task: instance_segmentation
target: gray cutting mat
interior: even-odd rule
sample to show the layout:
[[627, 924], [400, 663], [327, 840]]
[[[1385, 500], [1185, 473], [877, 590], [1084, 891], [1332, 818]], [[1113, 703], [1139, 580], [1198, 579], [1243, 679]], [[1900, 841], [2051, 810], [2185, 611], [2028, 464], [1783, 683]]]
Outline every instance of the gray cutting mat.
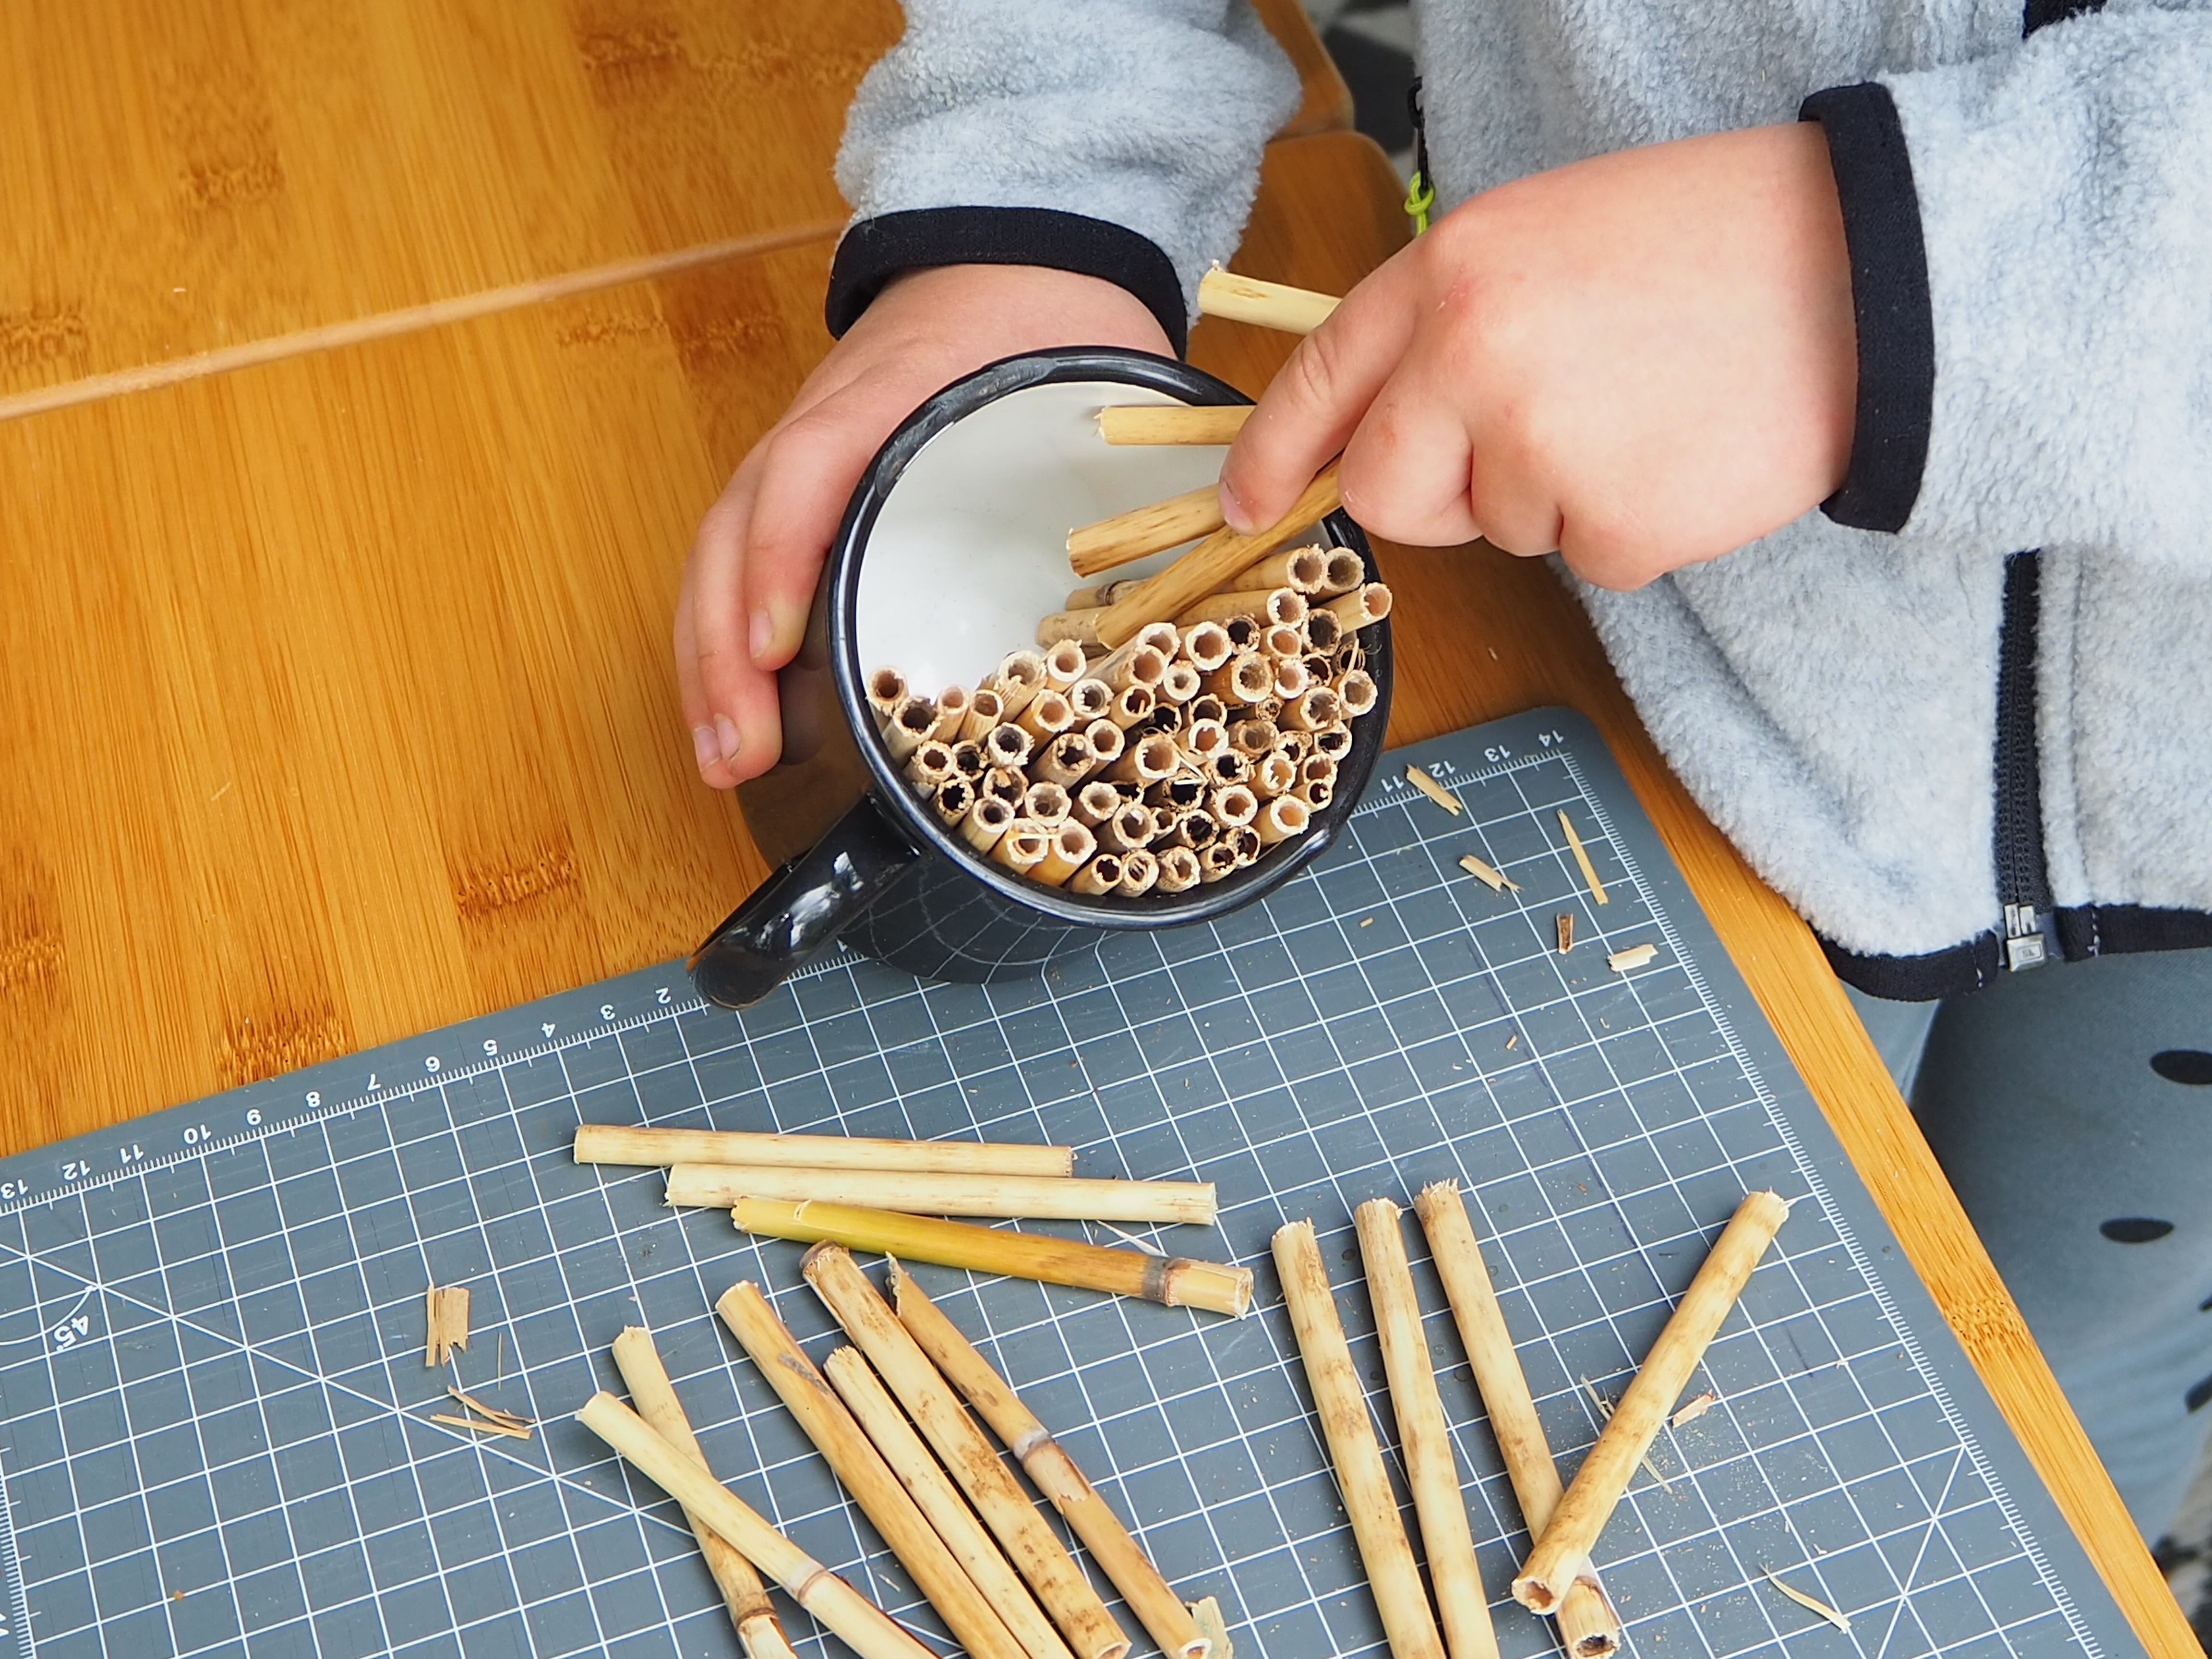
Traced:
[[[1222, 1228], [1163, 1232], [1173, 1249], [1256, 1264], [1261, 1311], [1244, 1322], [929, 1268], [919, 1274], [1023, 1391], [1188, 1595], [1218, 1595], [1247, 1659], [1382, 1653], [1379, 1631], [1324, 1461], [1266, 1251], [1282, 1218], [1311, 1216], [1340, 1284], [1358, 1362], [1381, 1393], [1348, 1215], [1358, 1200], [1462, 1178], [1556, 1449], [1577, 1456], [1598, 1422], [1582, 1379], [1615, 1396], [1738, 1196], [1753, 1184], [1805, 1195], [1698, 1378], [1720, 1403], [1662, 1438], [1600, 1548], [1637, 1655], [2027, 1653], [2140, 1650], [1880, 1221], [1590, 726], [1546, 710], [1401, 751], [1319, 868], [1215, 926], [1121, 938], [1029, 983], [927, 987], [855, 957], [829, 960], [742, 1017], [700, 1006], [673, 968], [635, 975], [0, 1162], [0, 1644], [28, 1656], [722, 1655], [736, 1647], [673, 1506], [622, 1472], [567, 1414], [612, 1376], [606, 1347], [624, 1323], [653, 1325], [713, 1461], [743, 1495], [927, 1633], [942, 1635], [708, 1311], [729, 1283], [754, 1276], [819, 1357], [829, 1323], [797, 1274], [798, 1246], [743, 1238], [720, 1213], [666, 1211], [658, 1173], [575, 1167], [566, 1152], [578, 1120], [1055, 1140], [1079, 1146], [1079, 1173], [1206, 1177], [1221, 1184]], [[1503, 1598], [1524, 1540], [1436, 1284], [1416, 1260], [1505, 1659], [1553, 1652], [1549, 1630]], [[455, 1368], [465, 1387], [544, 1424], [535, 1440], [475, 1442], [426, 1419], [448, 1406], [421, 1355], [428, 1281], [471, 1286], [475, 1339]], [[1558, 830], [1564, 805], [1589, 845], [1611, 901], [1595, 905]], [[1467, 803], [1455, 820], [1399, 781], [1419, 759]], [[1773, 1590], [1767, 1570], [1850, 1615], [1848, 1636]], [[1468, 850], [1510, 873], [1521, 890], [1497, 895], [1455, 867]], [[1607, 951], [1649, 940], [1658, 958], [1630, 975], [1608, 971]], [[1576, 916], [1572, 953], [1552, 948], [1560, 913]]]

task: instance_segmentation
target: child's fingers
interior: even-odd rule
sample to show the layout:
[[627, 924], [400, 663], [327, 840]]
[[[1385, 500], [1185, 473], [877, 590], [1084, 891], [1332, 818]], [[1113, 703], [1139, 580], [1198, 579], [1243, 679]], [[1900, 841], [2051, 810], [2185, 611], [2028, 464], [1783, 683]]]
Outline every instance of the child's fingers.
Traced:
[[702, 520], [687, 563], [674, 630], [676, 662], [685, 718], [702, 778], [714, 787], [726, 787], [768, 769], [780, 753], [781, 738], [774, 676], [755, 665], [748, 648], [745, 622], [746, 532], [752, 519], [757, 456], [748, 458]]
[[1470, 443], [1460, 413], [1423, 383], [1434, 377], [1408, 361], [1381, 391], [1346, 444], [1340, 475], [1346, 509], [1364, 529], [1388, 539], [1416, 545], [1450, 545], [1472, 539], [1481, 532], [1469, 507]]
[[1221, 472], [1222, 507], [1231, 523], [1243, 529], [1261, 528], [1279, 520], [1324, 463], [1345, 446], [1372, 400], [1396, 368], [1413, 333], [1415, 295], [1410, 267], [1402, 255], [1389, 262], [1355, 289], [1322, 326], [1304, 338], [1263, 396], [1232, 446]]

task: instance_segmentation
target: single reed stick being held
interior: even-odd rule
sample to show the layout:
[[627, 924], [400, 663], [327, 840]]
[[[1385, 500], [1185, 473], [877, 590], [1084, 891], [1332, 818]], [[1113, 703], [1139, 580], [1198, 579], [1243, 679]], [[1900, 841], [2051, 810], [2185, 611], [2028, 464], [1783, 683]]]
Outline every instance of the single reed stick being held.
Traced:
[[719, 1535], [727, 1540], [863, 1659], [937, 1659], [937, 1656], [856, 1590], [793, 1543], [611, 1395], [601, 1391], [577, 1413], [578, 1420]]
[[1332, 461], [1318, 473], [1281, 520], [1262, 530], [1249, 533], [1225, 527], [1206, 538], [1173, 563], [1108, 607], [1097, 622], [1097, 638], [1109, 647], [1119, 647], [1148, 624], [1171, 618], [1213, 591], [1226, 580], [1340, 506], [1337, 462]]
[[1097, 416], [1102, 438], [1109, 445], [1158, 445], [1226, 446], [1233, 441], [1254, 408], [1254, 404], [1190, 405], [1166, 404], [1102, 407]]
[[869, 1208], [921, 1214], [1212, 1224], [1218, 1206], [1212, 1183], [1028, 1176], [944, 1175], [895, 1171], [746, 1168], [726, 1164], [677, 1164], [668, 1172], [668, 1202], [673, 1206], [728, 1208], [740, 1198], [800, 1200], [833, 1195], [839, 1200]]
[[1021, 1647], [884, 1462], [882, 1456], [752, 1283], [742, 1280], [717, 1301], [716, 1309], [849, 1494], [958, 1641], [975, 1659], [1024, 1659]]
[[823, 1369], [839, 1395], [958, 1561], [1032, 1659], [1073, 1659], [1071, 1653], [999, 1547], [858, 1348], [842, 1346], [827, 1355]]
[[1050, 1237], [823, 1201], [789, 1202], [744, 1199], [732, 1206], [732, 1218], [740, 1231], [809, 1243], [829, 1240], [855, 1250], [1134, 1297], [1172, 1306], [1188, 1306], [1241, 1317], [1251, 1305], [1252, 1274], [1249, 1268], [1079, 1243]]
[[1497, 1659], [1498, 1649], [1480, 1575], [1458, 1469], [1436, 1381], [1395, 1202], [1378, 1197], [1356, 1207], [1355, 1223], [1387, 1376], [1389, 1398], [1448, 1653], [1451, 1659]]
[[[749, 1659], [793, 1659], [793, 1651], [758, 1575], [742, 1553], [687, 1504], [684, 1511]], [[653, 1431], [711, 1478], [711, 1471], [647, 1330], [629, 1326], [614, 1340], [612, 1355], [638, 1414]]]
[[798, 1166], [824, 1170], [883, 1170], [954, 1174], [1065, 1176], [1072, 1173], [1074, 1154], [1070, 1147], [1009, 1143], [894, 1139], [822, 1134], [731, 1132], [583, 1123], [577, 1127], [573, 1157], [577, 1163], [649, 1165], [734, 1164], [760, 1167]]
[[1218, 530], [1224, 526], [1218, 485], [1212, 483], [1069, 531], [1066, 544], [1069, 565], [1077, 576], [1090, 577]]
[[1201, 276], [1197, 295], [1199, 311], [1203, 314], [1301, 335], [1310, 333], [1331, 315], [1340, 301], [1334, 296], [1229, 272], [1216, 265]]
[[[1564, 1490], [1456, 1183], [1447, 1180], [1423, 1188], [1414, 1204], [1530, 1538], [1540, 1536]], [[1606, 1659], [1620, 1647], [1619, 1621], [1586, 1564], [1563, 1595], [1555, 1618], [1571, 1659]]]
[[801, 1271], [854, 1342], [867, 1358], [988, 1525], [1079, 1659], [1124, 1659], [1130, 1644], [1073, 1559], [969, 1416], [946, 1382], [842, 1247], [823, 1243], [808, 1250]]
[[1394, 1659], [1443, 1659], [1444, 1650], [1394, 1498], [1311, 1224], [1304, 1220], [1286, 1224], [1273, 1234], [1273, 1251], [1296, 1337], [1340, 1492]]
[[1034, 1483], [1065, 1519], [1168, 1659], [1207, 1659], [1210, 1644], [1185, 1605], [1063, 1449], [994, 1369], [893, 1259], [887, 1267], [898, 1319], [936, 1367], [1019, 1462]]
[[1773, 1192], [1753, 1192], [1741, 1202], [1586, 1456], [1513, 1583], [1514, 1597], [1537, 1613], [1550, 1613], [1590, 1552], [1633, 1473], [1789, 1212], [1789, 1204]]

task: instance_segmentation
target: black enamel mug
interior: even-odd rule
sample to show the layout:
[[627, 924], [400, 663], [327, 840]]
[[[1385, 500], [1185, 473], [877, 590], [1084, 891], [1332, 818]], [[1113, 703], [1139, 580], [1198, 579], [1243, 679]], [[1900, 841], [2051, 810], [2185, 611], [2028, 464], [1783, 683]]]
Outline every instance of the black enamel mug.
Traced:
[[[907, 783], [878, 736], [865, 688], [872, 670], [895, 666], [924, 696], [954, 683], [973, 689], [1013, 649], [1030, 645], [1037, 617], [1062, 608], [1071, 581], [1062, 546], [1066, 529], [1210, 482], [1224, 452], [1216, 447], [1109, 447], [1097, 435], [1096, 410], [1115, 403], [1246, 404], [1235, 388], [1178, 361], [1109, 348], [1076, 348], [1003, 359], [951, 386], [924, 404], [887, 440], [857, 486], [828, 556], [801, 651], [779, 677], [784, 745], [779, 766], [738, 789], [747, 826], [777, 871], [698, 947], [689, 964], [700, 993], [726, 1007], [753, 1003], [834, 940], [924, 978], [978, 981], [1033, 975], [1054, 957], [1096, 946], [1108, 933], [1203, 922], [1273, 890], [1330, 845], [1356, 804], [1381, 751], [1392, 679], [1388, 621], [1362, 630], [1366, 667], [1380, 691], [1376, 709], [1355, 721], [1333, 797], [1304, 833], [1223, 879], [1172, 895], [1085, 896], [1024, 878], [969, 847]], [[1322, 521], [1323, 539], [1358, 553], [1376, 580], [1374, 558], [1357, 526], [1340, 512]], [[1115, 574], [1144, 574], [1173, 556], [1163, 554]]]

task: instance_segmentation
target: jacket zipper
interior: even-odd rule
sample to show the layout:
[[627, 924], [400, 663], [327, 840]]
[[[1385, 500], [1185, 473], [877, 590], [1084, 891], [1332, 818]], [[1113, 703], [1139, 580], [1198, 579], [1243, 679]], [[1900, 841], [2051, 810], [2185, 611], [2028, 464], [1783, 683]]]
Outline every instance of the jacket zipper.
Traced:
[[1997, 894], [2002, 910], [2002, 963], [2011, 972], [2039, 966], [2058, 955], [2045, 848], [2041, 812], [2036, 678], [2039, 562], [2037, 550], [2010, 555], [2006, 565], [1996, 686], [1994, 848]]

